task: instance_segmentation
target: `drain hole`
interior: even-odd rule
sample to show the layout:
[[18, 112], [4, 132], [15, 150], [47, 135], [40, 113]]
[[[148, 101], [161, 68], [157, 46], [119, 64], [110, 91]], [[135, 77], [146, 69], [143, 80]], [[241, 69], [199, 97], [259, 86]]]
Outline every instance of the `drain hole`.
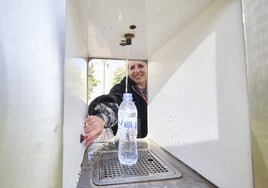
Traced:
[[149, 157], [148, 161], [151, 162], [154, 160], [150, 158]]

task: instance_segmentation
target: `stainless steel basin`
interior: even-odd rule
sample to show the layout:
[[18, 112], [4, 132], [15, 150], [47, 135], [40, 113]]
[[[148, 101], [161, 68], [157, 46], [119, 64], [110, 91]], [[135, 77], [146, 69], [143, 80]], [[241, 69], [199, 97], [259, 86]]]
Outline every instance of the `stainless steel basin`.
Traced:
[[132, 183], [146, 181], [156, 181], [160, 180], [176, 178], [180, 178], [182, 175], [180, 171], [172, 167], [172, 165], [168, 163], [168, 161], [164, 159], [159, 156], [153, 151], [149, 149], [138, 149], [138, 160], [136, 164], [128, 166], [128, 165], [121, 165], [118, 159], [118, 154], [116, 151], [112, 152], [108, 151], [96, 152], [94, 159], [94, 169], [93, 182], [97, 185], [106, 185], [117, 184]]
[[118, 147], [118, 143], [108, 142], [98, 143], [94, 143], [89, 146], [86, 151], [81, 166], [81, 173], [78, 180], [77, 188], [98, 188], [102, 187], [117, 188], [138, 188], [142, 187], [149, 188], [153, 187], [156, 188], [164, 188], [162, 187], [175, 188], [179, 187], [182, 188], [218, 188], [216, 186], [190, 168], [181, 161], [173, 156], [150, 139], [139, 139], [138, 144], [138, 149], [139, 157], [137, 163], [134, 165], [129, 166], [120, 164], [117, 155]]

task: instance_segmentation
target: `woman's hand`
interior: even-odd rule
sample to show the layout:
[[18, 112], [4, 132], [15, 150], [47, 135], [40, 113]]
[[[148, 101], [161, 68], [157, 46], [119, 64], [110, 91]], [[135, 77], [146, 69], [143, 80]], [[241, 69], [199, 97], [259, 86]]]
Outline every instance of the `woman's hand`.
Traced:
[[105, 123], [100, 117], [92, 115], [90, 115], [85, 119], [84, 126], [84, 135], [85, 145], [86, 147], [96, 139], [102, 132], [104, 128]]

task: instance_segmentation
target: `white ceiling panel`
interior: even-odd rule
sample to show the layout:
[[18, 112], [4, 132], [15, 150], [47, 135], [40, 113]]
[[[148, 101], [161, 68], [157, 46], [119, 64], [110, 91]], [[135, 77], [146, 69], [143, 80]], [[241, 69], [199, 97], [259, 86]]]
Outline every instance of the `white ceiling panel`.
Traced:
[[[195, 17], [199, 15], [204, 9], [208, 7], [213, 0], [80, 0], [76, 1], [70, 0], [67, 3], [66, 52], [67, 56], [109, 58], [124, 58], [147, 59], [169, 40]], [[126, 33], [132, 33], [135, 35], [131, 45], [121, 46], [120, 43]], [[129, 25], [136, 25], [136, 29], [130, 29]]]

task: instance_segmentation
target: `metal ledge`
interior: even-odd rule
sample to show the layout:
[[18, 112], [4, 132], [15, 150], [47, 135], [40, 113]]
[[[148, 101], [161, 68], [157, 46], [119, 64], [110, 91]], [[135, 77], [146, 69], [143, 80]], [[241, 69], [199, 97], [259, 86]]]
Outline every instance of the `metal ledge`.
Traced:
[[121, 165], [117, 158], [117, 153], [118, 143], [107, 142], [101, 143], [94, 143], [89, 146], [86, 151], [84, 157], [81, 167], [81, 173], [78, 181], [77, 188], [110, 187], [108, 188], [122, 187], [126, 188], [149, 187], [159, 188], [166, 187], [174, 187], [187, 188], [191, 187], [202, 188], [218, 188], [179, 160], [171, 155], [169, 153], [149, 139], [143, 139], [138, 141], [138, 147], [139, 157], [138, 161], [135, 165], [129, 166]]

